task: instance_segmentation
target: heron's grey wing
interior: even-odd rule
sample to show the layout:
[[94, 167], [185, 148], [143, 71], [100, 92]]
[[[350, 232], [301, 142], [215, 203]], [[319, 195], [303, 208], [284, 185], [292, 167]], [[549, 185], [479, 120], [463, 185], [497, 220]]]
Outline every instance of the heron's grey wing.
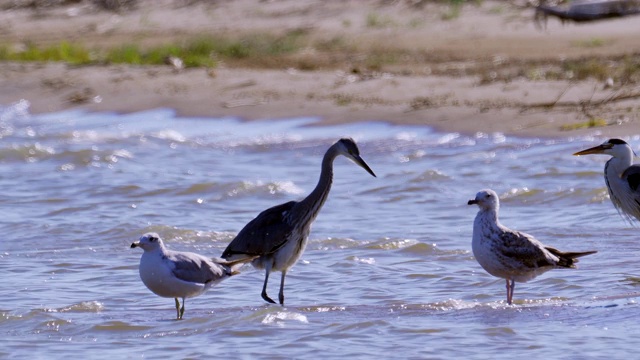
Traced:
[[497, 249], [505, 258], [512, 259], [517, 262], [520, 266], [524, 265], [528, 268], [533, 269], [548, 266], [555, 266], [556, 263], [549, 253], [539, 241], [532, 236], [528, 234], [516, 231], [506, 231], [500, 235], [502, 243]]
[[174, 265], [172, 272], [177, 278], [188, 282], [203, 283], [203, 284], [220, 279], [222, 277], [231, 275], [230, 270], [226, 269], [224, 266], [214, 263], [205, 257], [194, 253], [174, 252], [170, 252], [166, 254], [167, 260], [171, 261]]
[[262, 212], [245, 226], [231, 242], [222, 254], [222, 258], [228, 258], [233, 255], [238, 254], [242, 254], [252, 256], [270, 254], [280, 248], [286, 241], [294, 227], [285, 220], [286, 215], [296, 203], [294, 200], [286, 203], [272, 207]]
[[623, 172], [622, 177], [623, 180], [626, 180], [629, 186], [633, 192], [636, 199], [640, 198], [640, 190], [638, 189], [640, 185], [640, 165], [632, 165]]
[[608, 184], [610, 197], [612, 202], [620, 214], [632, 223], [634, 218], [640, 220], [640, 165], [632, 165], [623, 172], [621, 179], [623, 186], [628, 184], [628, 190], [611, 192], [611, 189], [615, 184]]

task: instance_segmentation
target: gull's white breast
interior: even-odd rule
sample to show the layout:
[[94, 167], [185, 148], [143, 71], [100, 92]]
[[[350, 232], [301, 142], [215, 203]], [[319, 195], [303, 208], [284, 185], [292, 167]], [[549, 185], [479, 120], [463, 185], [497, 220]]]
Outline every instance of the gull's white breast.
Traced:
[[139, 269], [141, 279], [145, 286], [155, 294], [162, 297], [177, 298], [185, 297], [187, 298], [199, 295], [205, 291], [211, 284], [206, 284], [189, 282], [178, 279], [173, 273], [173, 264], [157, 252], [144, 252], [141, 258]]

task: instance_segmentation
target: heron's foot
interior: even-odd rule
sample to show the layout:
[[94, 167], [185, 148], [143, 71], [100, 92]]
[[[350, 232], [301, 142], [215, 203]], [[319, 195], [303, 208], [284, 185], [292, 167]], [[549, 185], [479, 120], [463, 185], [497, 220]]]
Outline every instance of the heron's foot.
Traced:
[[261, 295], [264, 300], [270, 303], [271, 303], [275, 304], [276, 302], [269, 297], [266, 292], [267, 291], [263, 291]]

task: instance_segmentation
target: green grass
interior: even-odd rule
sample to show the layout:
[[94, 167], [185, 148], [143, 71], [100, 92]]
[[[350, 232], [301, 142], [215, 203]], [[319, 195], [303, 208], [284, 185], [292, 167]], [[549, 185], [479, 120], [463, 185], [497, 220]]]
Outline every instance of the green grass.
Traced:
[[0, 45], [0, 61], [19, 61], [64, 62], [72, 64], [116, 64], [157, 65], [165, 63], [167, 56], [175, 56], [181, 58], [184, 62], [186, 67], [211, 67], [216, 65], [215, 59], [253, 59], [258, 63], [264, 59], [282, 56], [296, 52], [302, 48], [301, 39], [305, 35], [305, 31], [295, 30], [282, 35], [256, 34], [249, 34], [235, 38], [210, 36], [198, 36], [184, 42], [159, 45], [150, 47], [145, 47], [132, 43], [110, 48], [95, 50], [90, 50], [83, 45], [64, 41], [54, 45], [40, 46], [29, 44], [19, 50], [7, 45]]
[[66, 62], [72, 64], [87, 64], [93, 61], [91, 54], [87, 49], [80, 45], [70, 43], [65, 41], [53, 46], [42, 47], [38, 47], [32, 44], [28, 44], [22, 49], [14, 50], [7, 46], [0, 46], [0, 59], [11, 61], [53, 61]]
[[603, 119], [599, 118], [595, 118], [584, 122], [582, 122], [571, 124], [563, 125], [560, 127], [562, 131], [569, 131], [587, 128], [603, 127], [608, 125], [607, 121]]

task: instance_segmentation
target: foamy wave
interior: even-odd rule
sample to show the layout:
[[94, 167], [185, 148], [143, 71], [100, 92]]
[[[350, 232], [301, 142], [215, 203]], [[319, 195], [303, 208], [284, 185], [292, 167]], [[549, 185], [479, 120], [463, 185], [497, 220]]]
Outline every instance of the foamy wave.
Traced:
[[279, 194], [299, 195], [303, 193], [303, 190], [290, 181], [278, 181], [265, 183], [261, 181], [254, 182], [248, 181], [243, 181], [225, 194], [229, 197], [242, 196], [242, 195], [260, 193], [268, 193], [272, 195]]
[[104, 310], [104, 305], [97, 301], [85, 301], [87, 302], [82, 302], [65, 307], [59, 308], [48, 308], [43, 310], [46, 312], [54, 312], [52, 313], [61, 312], [59, 313], [68, 312], [94, 312], [96, 313]]
[[169, 129], [168, 129], [153, 133], [152, 136], [157, 138], [160, 139], [178, 142], [183, 142], [187, 141], [187, 138], [183, 135], [177, 131]]
[[6, 107], [0, 107], [0, 122], [6, 122], [13, 121], [17, 119], [26, 118], [30, 117], [29, 110], [30, 106], [30, 102], [24, 99], [22, 99]]
[[283, 312], [279, 312], [271, 314], [267, 314], [262, 321], [263, 324], [276, 325], [280, 327], [285, 327], [286, 323], [291, 322], [308, 323], [308, 319], [305, 315], [297, 313]]
[[384, 238], [384, 239], [370, 243], [365, 248], [372, 249], [381, 249], [386, 250], [401, 249], [418, 243], [418, 241], [414, 239], [398, 239]]
[[375, 264], [375, 258], [370, 258], [372, 257], [366, 258], [360, 258], [356, 256], [351, 256], [347, 259], [360, 263], [372, 265]]

